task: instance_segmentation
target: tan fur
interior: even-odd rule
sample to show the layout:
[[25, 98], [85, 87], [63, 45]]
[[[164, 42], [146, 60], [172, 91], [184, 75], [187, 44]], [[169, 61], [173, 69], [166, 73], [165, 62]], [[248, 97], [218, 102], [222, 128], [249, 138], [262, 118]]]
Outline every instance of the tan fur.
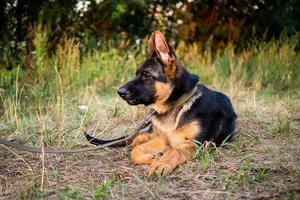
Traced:
[[[160, 173], [168, 174], [172, 172], [177, 166], [183, 164], [190, 159], [183, 151], [179, 149], [171, 149], [165, 153], [160, 159], [153, 160], [153, 161], [149, 167], [148, 170], [148, 176], [152, 176], [155, 172], [156, 173], [162, 174]], [[189, 155], [193, 155], [195, 153], [193, 152], [194, 153], [189, 153]]]
[[131, 144], [131, 147], [134, 147], [143, 143], [147, 142], [153, 138], [154, 134], [144, 133], [139, 134], [137, 137], [134, 138]]
[[170, 95], [171, 95], [173, 88], [171, 85], [172, 84], [157, 81], [156, 83], [155, 81], [156, 100], [154, 104], [149, 105], [149, 107], [154, 109], [155, 110], [159, 113], [164, 113], [168, 111], [169, 110], [169, 106], [165, 104]]
[[166, 133], [164, 137], [167, 136], [167, 144], [170, 149], [164, 153], [160, 159], [154, 159], [148, 169], [148, 175], [151, 176], [155, 173], [169, 173], [173, 171], [177, 166], [182, 164], [189, 160], [191, 160], [196, 150], [196, 147], [193, 141], [196, 138], [200, 131], [200, 127], [198, 123], [194, 121], [179, 128], [172, 132]]
[[171, 132], [172, 132], [176, 129], [177, 125], [175, 122], [176, 116], [179, 113], [174, 111], [172, 112], [165, 113], [163, 117], [159, 117], [155, 116], [152, 117], [151, 121], [154, 127], [164, 133]]
[[[175, 132], [178, 127], [179, 122], [183, 114], [189, 110], [191, 106], [192, 105], [186, 104], [181, 108], [173, 109], [169, 111], [162, 116], [156, 117], [158, 116], [153, 116], [151, 120], [151, 121], [154, 126], [155, 127], [162, 132], [166, 133]], [[195, 127], [199, 126], [200, 128], [200, 125], [195, 125]], [[196, 123], [195, 121], [194, 123]]]
[[183, 143], [187, 141], [191, 141], [195, 139], [200, 132], [201, 131], [201, 127], [198, 123], [197, 121], [193, 121], [177, 129], [173, 132], [170, 132], [166, 133], [171, 148], [180, 148], [180, 147]]
[[169, 147], [165, 138], [164, 137], [160, 137], [157, 135], [155, 135], [152, 139], [147, 142], [141, 144], [133, 148], [131, 152], [131, 160], [136, 164], [151, 164], [156, 154], [166, 152], [169, 148]]
[[176, 69], [177, 67], [175, 63], [172, 62], [166, 67], [165, 72], [166, 76], [170, 79], [173, 80], [175, 75]]
[[[148, 175], [152, 176], [155, 172], [162, 173], [160, 172], [169, 173], [175, 169], [179, 165], [184, 163], [189, 160], [191, 160], [194, 154], [196, 149], [193, 139], [195, 139], [201, 130], [201, 127], [197, 121], [193, 121], [179, 128], [169, 129], [158, 127], [153, 124], [153, 131], [151, 139], [141, 144], [134, 147], [131, 153], [131, 157], [132, 161], [136, 164], [149, 164]], [[172, 114], [169, 116], [165, 116], [169, 119], [161, 119], [165, 122], [169, 120], [170, 123], [172, 115], [174, 119], [177, 116]], [[164, 153], [160, 159], [156, 159], [155, 156], [158, 153]], [[165, 124], [167, 126], [171, 126], [166, 124]]]

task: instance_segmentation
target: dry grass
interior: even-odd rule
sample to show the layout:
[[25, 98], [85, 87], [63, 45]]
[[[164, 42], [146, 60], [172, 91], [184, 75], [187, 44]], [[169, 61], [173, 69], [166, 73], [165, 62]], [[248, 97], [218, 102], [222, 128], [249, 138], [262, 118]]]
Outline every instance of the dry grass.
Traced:
[[[1, 188], [0, 193], [1, 199], [60, 199], [204, 199], [300, 199], [300, 150], [299, 146], [300, 128], [299, 114], [300, 110], [299, 94], [288, 94], [284, 96], [259, 94], [253, 91], [245, 91], [229, 90], [225, 92], [232, 98], [239, 117], [235, 140], [217, 149], [210, 147], [204, 148], [194, 160], [178, 168], [171, 176], [150, 178], [146, 176], [146, 166], [135, 166], [129, 161], [129, 148], [110, 148], [89, 153], [66, 155], [44, 155], [23, 153], [1, 146], [0, 151], [1, 162], [0, 167]], [[0, 133], [33, 145], [40, 145], [70, 147], [86, 145], [81, 130], [92, 130], [97, 137], [108, 138], [123, 134], [132, 129], [145, 113], [142, 108], [130, 107], [117, 98], [108, 97], [102, 98], [89, 90], [80, 95], [61, 111], [61, 107], [55, 107], [45, 104], [41, 112], [30, 118], [31, 123], [20, 121], [18, 128], [11, 134], [10, 130], [2, 130]], [[85, 105], [89, 108], [84, 112], [77, 109], [77, 105]], [[23, 123], [27, 123], [26, 128], [21, 128]], [[62, 119], [64, 123], [58, 126]]]

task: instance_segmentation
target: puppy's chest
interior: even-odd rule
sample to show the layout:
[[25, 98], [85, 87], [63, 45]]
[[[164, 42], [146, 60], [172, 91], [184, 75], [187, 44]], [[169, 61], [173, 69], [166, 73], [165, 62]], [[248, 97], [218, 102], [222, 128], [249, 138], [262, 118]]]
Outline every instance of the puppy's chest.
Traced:
[[176, 111], [163, 115], [159, 115], [153, 116], [152, 121], [153, 129], [155, 133], [164, 138], [166, 138], [170, 146], [175, 148], [176, 147], [183, 142], [188, 140], [192, 140], [194, 139], [200, 134], [201, 130], [201, 126], [198, 120], [193, 120], [183, 123], [181, 123], [182, 118], [184, 114], [183, 110], [176, 110]]
[[181, 109], [175, 109], [165, 114], [162, 114], [153, 116], [152, 121], [154, 128], [155, 129], [162, 133], [167, 134], [169, 134], [176, 131], [179, 127], [179, 123], [183, 115], [183, 114], [181, 111]]

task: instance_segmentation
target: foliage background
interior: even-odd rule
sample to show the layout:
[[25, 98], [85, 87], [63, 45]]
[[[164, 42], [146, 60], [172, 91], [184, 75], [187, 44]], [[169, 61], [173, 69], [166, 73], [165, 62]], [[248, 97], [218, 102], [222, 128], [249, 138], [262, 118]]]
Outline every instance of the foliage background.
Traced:
[[207, 41], [210, 40], [210, 46], [214, 51], [225, 48], [229, 43], [237, 46], [239, 50], [246, 48], [249, 41], [254, 39], [269, 40], [280, 37], [283, 32], [287, 37], [299, 32], [300, 2], [296, 0], [288, 0], [284, 1], [276, 0], [256, 0], [252, 1], [226, 0], [137, 0], [130, 1], [122, 0], [39, 0], [32, 1], [22, 0], [1, 0], [0, 5], [0, 47], [1, 55], [0, 60], [1, 68], [13, 68], [19, 65], [23, 67], [32, 67], [32, 56], [36, 48], [34, 41], [38, 30], [46, 32], [45, 39], [48, 54], [55, 52], [58, 46], [63, 44], [66, 39], [74, 39], [80, 46], [80, 51], [85, 52], [94, 49], [106, 47], [109, 40], [117, 48], [122, 48], [134, 45], [141, 45], [143, 39], [148, 37], [149, 33], [157, 29], [163, 31], [172, 41], [173, 45], [177, 46], [181, 40], [187, 44], [197, 43], [203, 50], [207, 48]]

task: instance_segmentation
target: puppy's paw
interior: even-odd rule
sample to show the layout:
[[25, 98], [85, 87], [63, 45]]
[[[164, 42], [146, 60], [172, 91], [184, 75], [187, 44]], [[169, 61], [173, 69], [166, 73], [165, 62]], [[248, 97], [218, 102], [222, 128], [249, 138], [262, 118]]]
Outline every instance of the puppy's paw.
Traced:
[[156, 173], [158, 174], [162, 174], [164, 175], [169, 174], [173, 171], [173, 167], [169, 164], [165, 162], [158, 160], [154, 160], [150, 166], [149, 165], [148, 172], [148, 176], [152, 176]]

